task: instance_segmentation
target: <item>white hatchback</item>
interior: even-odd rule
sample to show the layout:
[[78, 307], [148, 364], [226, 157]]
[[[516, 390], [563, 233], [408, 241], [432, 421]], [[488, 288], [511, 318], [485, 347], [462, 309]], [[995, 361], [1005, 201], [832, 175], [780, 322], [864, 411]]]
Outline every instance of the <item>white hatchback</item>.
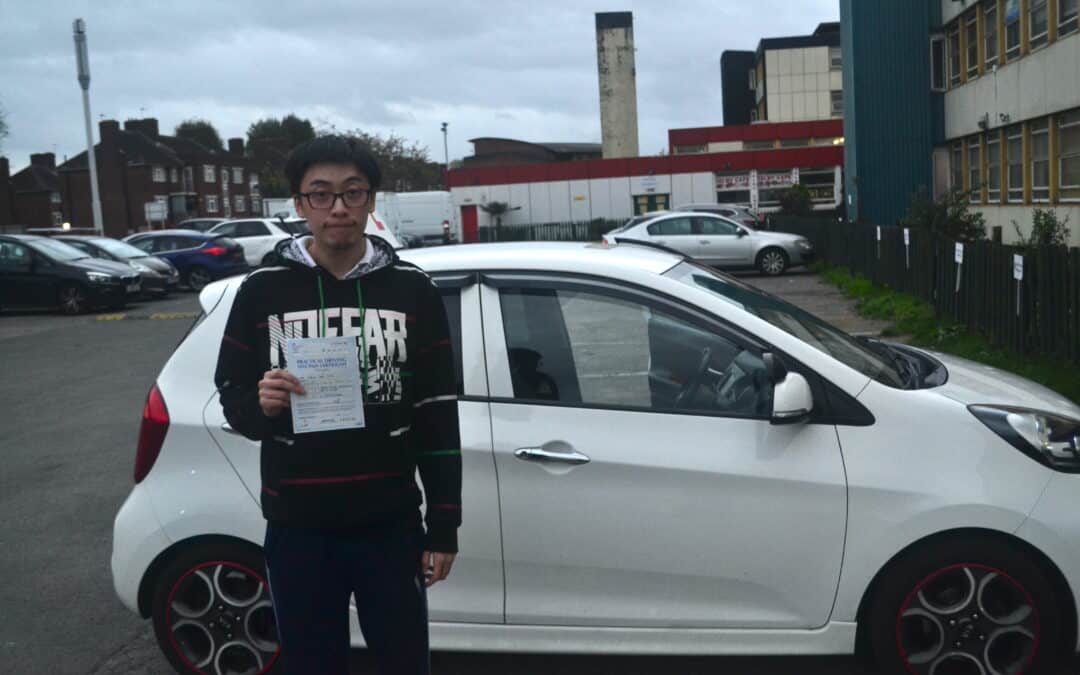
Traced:
[[[433, 648], [454, 650], [658, 654], [865, 654], [890, 673], [1045, 673], [1076, 650], [1080, 568], [1080, 407], [1036, 384], [978, 364], [905, 346], [855, 339], [793, 306], [686, 258], [635, 244], [526, 244], [465, 245], [402, 252], [436, 278], [449, 312], [458, 372], [464, 481], [460, 554], [450, 578], [429, 592]], [[259, 447], [229, 429], [212, 382], [217, 351], [239, 278], [211, 284], [199, 295], [204, 314], [168, 361], [147, 398], [136, 458], [135, 486], [116, 518], [111, 562], [116, 592], [130, 610], [152, 619], [161, 648], [179, 671], [217, 673], [270, 670], [279, 649], [260, 550], [265, 525], [259, 509]], [[363, 641], [351, 612], [354, 645]]]
[[[238, 242], [243, 248], [246, 262], [253, 267], [276, 264], [276, 248], [282, 241], [309, 234], [307, 221], [301, 218], [280, 218], [253, 218], [230, 220], [219, 223], [209, 230], [210, 234], [226, 236]], [[402, 248], [396, 237], [376, 214], [370, 214], [366, 231], [377, 235], [388, 241], [396, 248]]]

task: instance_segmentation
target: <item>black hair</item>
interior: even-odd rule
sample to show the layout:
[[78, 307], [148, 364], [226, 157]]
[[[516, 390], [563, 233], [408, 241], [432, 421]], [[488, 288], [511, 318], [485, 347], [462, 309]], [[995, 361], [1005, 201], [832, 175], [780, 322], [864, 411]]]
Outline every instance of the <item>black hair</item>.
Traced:
[[317, 164], [326, 163], [352, 164], [366, 177], [372, 190], [377, 190], [381, 184], [382, 173], [375, 158], [369, 150], [355, 138], [341, 135], [324, 135], [316, 138], [297, 147], [290, 153], [284, 168], [292, 195], [300, 194], [301, 184], [308, 169]]

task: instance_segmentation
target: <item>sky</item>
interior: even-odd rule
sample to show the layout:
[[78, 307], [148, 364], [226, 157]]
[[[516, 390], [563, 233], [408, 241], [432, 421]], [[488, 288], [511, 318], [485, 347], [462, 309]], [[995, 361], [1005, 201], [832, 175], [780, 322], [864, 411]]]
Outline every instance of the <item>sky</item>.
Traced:
[[473, 154], [469, 139], [491, 135], [537, 142], [600, 142], [600, 125], [594, 13], [612, 11], [633, 11], [636, 60], [640, 155], [656, 155], [667, 148], [667, 129], [722, 125], [720, 55], [725, 49], [755, 49], [760, 38], [810, 34], [819, 22], [839, 20], [839, 0], [551, 0], [541, 3], [518, 0], [394, 0], [378, 3], [355, 0], [286, 3], [242, 0], [121, 1], [111, 0], [0, 0], [0, 109], [5, 113], [10, 136], [0, 141], [0, 154], [9, 157], [13, 173], [28, 164], [30, 152], [55, 152], [59, 162], [87, 148], [81, 94], [76, 77], [71, 23], [78, 17], [86, 20], [91, 75], [90, 96], [95, 138], [100, 119], [158, 118], [162, 134], [189, 118], [208, 119], [224, 138], [243, 137], [252, 121], [294, 113], [311, 120], [318, 128], [398, 135], [427, 147], [432, 161], [444, 161], [442, 122], [449, 123], [447, 138], [450, 160]]

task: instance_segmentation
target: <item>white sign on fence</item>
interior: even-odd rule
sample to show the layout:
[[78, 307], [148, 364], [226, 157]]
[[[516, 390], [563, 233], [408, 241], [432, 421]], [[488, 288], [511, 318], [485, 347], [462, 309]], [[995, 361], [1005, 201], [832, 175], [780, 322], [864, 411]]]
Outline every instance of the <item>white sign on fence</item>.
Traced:
[[1024, 257], [1021, 255], [1014, 254], [1013, 259], [1013, 276], [1015, 280], [1019, 281], [1023, 279], [1024, 273]]
[[904, 228], [903, 233], [904, 242], [905, 246], [910, 246], [910, 228]]
[[955, 243], [955, 252], [954, 256], [956, 264], [963, 264], [964, 252], [964, 243]]
[[903, 232], [903, 236], [905, 248], [905, 268], [910, 270], [910, 232], [909, 228], [904, 228]]
[[882, 239], [882, 231], [881, 226], [877, 226], [876, 229], [876, 238], [879, 243]]

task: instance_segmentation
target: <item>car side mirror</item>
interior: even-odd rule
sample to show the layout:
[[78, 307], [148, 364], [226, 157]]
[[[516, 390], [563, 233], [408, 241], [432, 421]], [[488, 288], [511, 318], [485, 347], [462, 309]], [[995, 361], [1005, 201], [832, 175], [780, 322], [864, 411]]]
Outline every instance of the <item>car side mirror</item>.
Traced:
[[744, 230], [740, 228], [738, 228], [736, 234], [736, 238], [741, 238], [747, 236], [747, 232]]
[[777, 425], [797, 424], [806, 421], [810, 416], [813, 410], [813, 397], [809, 384], [803, 375], [797, 373], [787, 373], [784, 379], [775, 386], [773, 394], [773, 410], [770, 423]]

